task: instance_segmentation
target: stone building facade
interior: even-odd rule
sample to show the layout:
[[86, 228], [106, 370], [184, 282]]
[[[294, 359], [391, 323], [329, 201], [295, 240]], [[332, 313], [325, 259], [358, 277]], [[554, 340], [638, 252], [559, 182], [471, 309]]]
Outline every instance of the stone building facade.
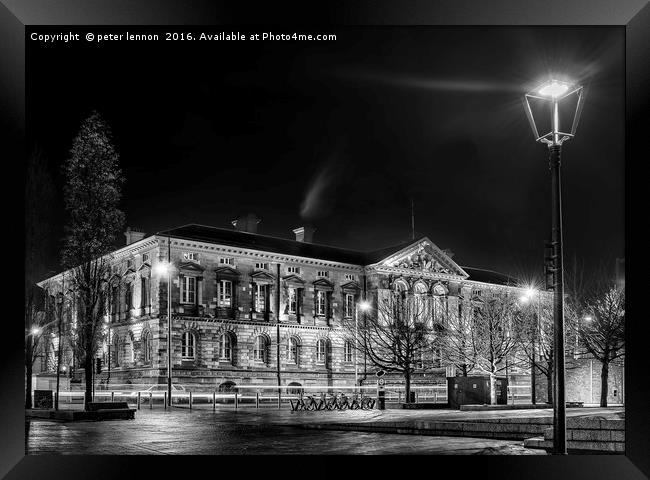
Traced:
[[[104, 382], [110, 377], [111, 384], [146, 384], [167, 383], [167, 322], [168, 274], [161, 270], [160, 265], [171, 265], [172, 358], [174, 383], [206, 386], [208, 390], [219, 389], [226, 390], [236, 385], [277, 385], [277, 335], [279, 330], [280, 372], [282, 385], [321, 386], [351, 386], [355, 384], [355, 355], [343, 328], [344, 321], [358, 315], [357, 305], [363, 298], [374, 302], [386, 290], [404, 290], [430, 297], [436, 307], [447, 313], [458, 308], [459, 296], [468, 297], [494, 287], [518, 289], [508, 277], [490, 271], [458, 266], [449, 251], [442, 250], [426, 237], [372, 252], [346, 250], [313, 243], [310, 229], [295, 229], [296, 239], [290, 240], [257, 234], [255, 219], [245, 218], [234, 222], [233, 230], [195, 225], [188, 225], [147, 236], [139, 232], [127, 230], [127, 245], [112, 253], [111, 301], [106, 320], [105, 340], [98, 354], [105, 363], [97, 382]], [[441, 359], [439, 367], [414, 378], [414, 382], [445, 383], [446, 363]], [[359, 381], [374, 384], [375, 368], [358, 356], [357, 372]], [[65, 274], [60, 274], [39, 284], [64, 291]]]

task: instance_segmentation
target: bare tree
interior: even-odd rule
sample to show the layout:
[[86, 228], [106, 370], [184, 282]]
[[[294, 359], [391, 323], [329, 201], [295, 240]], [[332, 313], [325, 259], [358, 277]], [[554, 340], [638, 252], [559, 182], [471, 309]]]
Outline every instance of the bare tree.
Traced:
[[118, 163], [118, 155], [113, 146], [109, 128], [97, 112], [83, 122], [79, 133], [74, 141], [70, 156], [65, 165], [64, 171], [66, 176], [64, 204], [70, 216], [63, 254], [63, 265], [68, 268], [71, 288], [74, 293], [74, 309], [71, 329], [76, 341], [77, 348], [83, 360], [85, 376], [86, 409], [92, 398], [93, 361], [103, 333], [103, 325], [109, 293], [108, 282], [111, 271], [111, 263], [108, 253], [113, 249], [116, 238], [123, 225], [125, 215], [118, 209], [123, 179]]
[[39, 353], [39, 342], [43, 333], [43, 326], [47, 322], [44, 314], [45, 300], [43, 289], [36, 286], [36, 282], [45, 274], [45, 266], [47, 254], [46, 248], [49, 231], [49, 212], [53, 190], [51, 176], [47, 168], [47, 162], [43, 153], [39, 148], [35, 148], [27, 159], [25, 183], [25, 271], [24, 302], [25, 344], [25, 379], [26, 383], [25, 398], [25, 408], [32, 408], [31, 385], [32, 387], [33, 365]]
[[[416, 369], [427, 369], [435, 362], [423, 360], [432, 357], [436, 330], [431, 319], [431, 311], [425, 298], [403, 292], [381, 291], [376, 300], [376, 315], [368, 314], [364, 323], [355, 325], [354, 321], [346, 319], [343, 324], [348, 338], [368, 359], [373, 364], [384, 371], [401, 373], [405, 380], [406, 401], [410, 400], [411, 383], [412, 375]], [[358, 331], [358, 342], [352, 342], [356, 331]]]
[[518, 342], [519, 333], [517, 328], [518, 324], [516, 317], [519, 313], [516, 296], [508, 290], [502, 289], [491, 289], [485, 291], [480, 299], [474, 300], [473, 307], [472, 327], [470, 331], [470, 335], [472, 356], [475, 362], [475, 369], [489, 375], [490, 381], [490, 398], [491, 404], [496, 404], [496, 375], [507, 367], [506, 359], [515, 353]]
[[582, 353], [590, 355], [601, 363], [601, 386], [600, 407], [606, 407], [610, 364], [625, 355], [625, 338], [624, 334], [625, 318], [625, 288], [612, 282], [608, 287], [596, 287], [585, 301], [582, 310], [573, 323]]
[[445, 360], [453, 365], [462, 372], [462, 376], [466, 376], [473, 371], [476, 365], [477, 359], [476, 351], [471, 339], [471, 330], [473, 327], [473, 310], [472, 301], [459, 298], [458, 310], [450, 312], [441, 330], [440, 334], [437, 338], [437, 343]]

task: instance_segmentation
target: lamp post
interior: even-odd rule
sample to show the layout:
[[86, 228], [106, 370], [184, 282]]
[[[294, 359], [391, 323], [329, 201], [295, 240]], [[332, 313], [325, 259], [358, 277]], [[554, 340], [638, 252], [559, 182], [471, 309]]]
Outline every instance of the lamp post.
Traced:
[[[537, 142], [547, 143], [549, 150], [549, 165], [551, 172], [552, 230], [553, 266], [552, 264], [554, 296], [554, 394], [553, 402], [554, 412], [554, 443], [553, 450], [555, 454], [566, 454], [566, 414], [565, 381], [564, 336], [563, 291], [562, 225], [561, 194], [561, 177], [560, 173], [561, 151], [563, 142], [574, 137], [585, 97], [583, 87], [558, 80], [550, 80], [524, 96], [524, 108]], [[577, 100], [570, 133], [560, 131], [560, 102], [576, 94]], [[544, 135], [539, 134], [531, 106], [531, 99], [534, 103], [550, 107], [551, 117], [551, 130]]]
[[355, 310], [355, 347], [354, 352], [355, 374], [355, 386], [359, 387], [358, 376], [358, 358], [357, 354], [359, 349], [358, 334], [358, 312], [360, 308], [364, 313], [370, 308], [370, 303], [364, 300], [357, 304]]
[[156, 267], [158, 273], [161, 277], [166, 274], [167, 278], [167, 359], [167, 394], [168, 404], [171, 409], [172, 403], [172, 330], [171, 307], [171, 276], [172, 268], [171, 264], [170, 239], [168, 239], [168, 255], [167, 262], [159, 262]]

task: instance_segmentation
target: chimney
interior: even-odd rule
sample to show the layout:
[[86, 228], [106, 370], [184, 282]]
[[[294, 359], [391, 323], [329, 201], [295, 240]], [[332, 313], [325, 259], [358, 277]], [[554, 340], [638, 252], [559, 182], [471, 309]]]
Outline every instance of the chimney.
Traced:
[[125, 230], [124, 234], [126, 238], [126, 245], [129, 245], [133, 243], [143, 239], [145, 237], [146, 233], [137, 229], [131, 229], [131, 227], [127, 227], [126, 232]]
[[317, 229], [309, 226], [305, 226], [294, 229], [293, 232], [295, 235], [295, 240], [299, 242], [303, 242], [312, 243], [313, 241], [313, 237], [315, 230]]
[[236, 231], [246, 232], [251, 233], [257, 233], [258, 224], [262, 221], [256, 214], [250, 213], [235, 220], [234, 219], [231, 223]]

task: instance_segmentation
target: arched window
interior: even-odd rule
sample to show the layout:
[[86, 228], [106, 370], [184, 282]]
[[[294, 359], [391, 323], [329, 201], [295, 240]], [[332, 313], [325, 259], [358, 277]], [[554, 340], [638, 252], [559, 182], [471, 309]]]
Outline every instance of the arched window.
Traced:
[[352, 362], [353, 360], [353, 345], [351, 341], [346, 341], [344, 345], [344, 361], [347, 362]]
[[182, 359], [191, 360], [195, 359], [195, 337], [193, 333], [189, 332], [184, 332], [181, 339], [182, 341]]
[[260, 335], [256, 337], [254, 347], [254, 361], [260, 361], [266, 363], [267, 361], [267, 346], [268, 344], [267, 339], [264, 335]]
[[147, 331], [143, 332], [142, 337], [142, 349], [143, 359], [144, 363], [152, 363], [153, 350], [152, 337], [151, 332], [147, 330]]
[[299, 356], [299, 343], [297, 339], [293, 337], [288, 339], [287, 348], [287, 363], [298, 364]]
[[290, 382], [287, 387], [294, 387], [292, 388], [287, 388], [287, 393], [291, 395], [299, 395], [303, 393], [303, 389], [301, 384], [297, 382]]
[[324, 339], [319, 339], [316, 344], [316, 362], [320, 364], [325, 364], [326, 362], [326, 357], [327, 347], [326, 340]]
[[219, 342], [219, 359], [223, 361], [232, 361], [232, 354], [233, 338], [229, 333], [225, 333], [221, 335]]
[[232, 393], [237, 391], [236, 385], [234, 382], [230, 381], [226, 381], [226, 382], [221, 383], [218, 388], [218, 391], [224, 393]]
[[394, 288], [396, 292], [402, 293], [406, 293], [408, 290], [408, 286], [405, 281], [401, 280], [397, 280], [394, 285]]

